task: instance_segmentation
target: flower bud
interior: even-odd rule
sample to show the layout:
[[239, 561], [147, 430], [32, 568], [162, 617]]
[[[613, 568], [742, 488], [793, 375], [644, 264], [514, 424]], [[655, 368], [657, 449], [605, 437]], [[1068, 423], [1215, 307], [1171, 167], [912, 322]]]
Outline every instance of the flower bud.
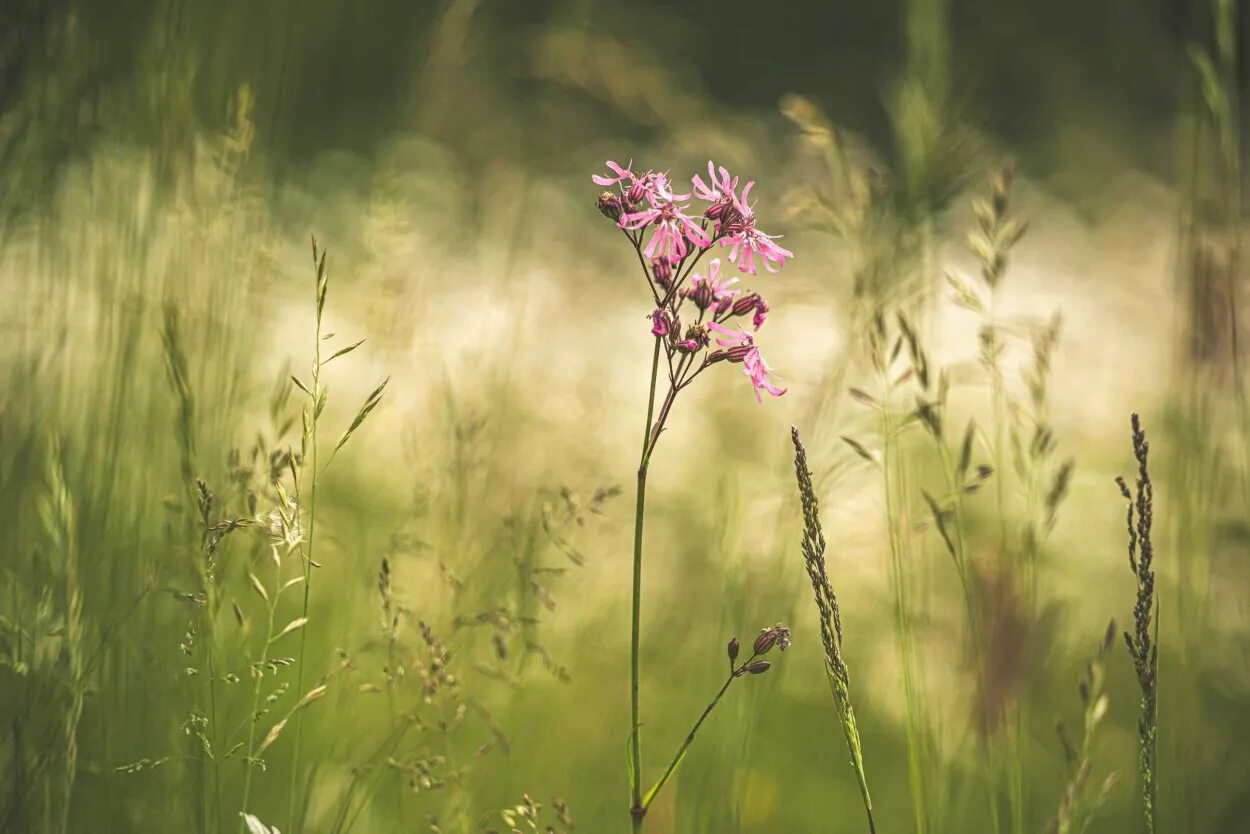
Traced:
[[732, 202], [727, 198], [722, 198], [709, 206], [705, 212], [705, 217], [711, 220], [718, 222], [725, 216], [726, 212], [732, 208]]
[[603, 191], [597, 200], [597, 208], [607, 217], [615, 221], [619, 220], [622, 214], [623, 207], [620, 198], [615, 194], [609, 191]]
[[692, 324], [687, 329], [684, 337], [695, 345], [695, 350], [705, 347], [709, 344], [710, 337], [707, 326], [703, 324]]
[[775, 646], [779, 647], [781, 651], [785, 651], [790, 645], [790, 629], [780, 624], [763, 630], [754, 643], [753, 650], [756, 655], [762, 655], [767, 653]]
[[628, 201], [632, 204], [636, 204], [642, 201], [646, 194], [646, 187], [643, 181], [637, 179], [632, 185], [627, 195]]
[[727, 648], [728, 659], [732, 662], [736, 660], [739, 655], [740, 649], [740, 643], [736, 637], [729, 641]]
[[666, 258], [657, 258], [652, 260], [651, 267], [655, 281], [658, 285], [667, 290], [671, 288], [672, 284], [672, 267], [670, 261]]
[[770, 662], [766, 660], [756, 660], [746, 665], [745, 669], [749, 674], [756, 675], [766, 672], [771, 666]]
[[700, 311], [706, 311], [714, 299], [714, 294], [711, 286], [706, 282], [701, 281], [693, 287], [685, 291], [685, 295], [690, 299]]
[[765, 654], [772, 649], [776, 642], [776, 635], [772, 629], [765, 629], [757, 638], [754, 643], [753, 648], [754, 653], [758, 655]]
[[661, 337], [668, 335], [671, 331], [672, 323], [667, 310], [660, 308], [656, 308], [651, 315], [652, 325], [651, 331], [654, 336]]
[[757, 293], [750, 293], [739, 298], [733, 303], [732, 310], [733, 315], [737, 316], [741, 316], [751, 312], [756, 308], [757, 303], [761, 300]]

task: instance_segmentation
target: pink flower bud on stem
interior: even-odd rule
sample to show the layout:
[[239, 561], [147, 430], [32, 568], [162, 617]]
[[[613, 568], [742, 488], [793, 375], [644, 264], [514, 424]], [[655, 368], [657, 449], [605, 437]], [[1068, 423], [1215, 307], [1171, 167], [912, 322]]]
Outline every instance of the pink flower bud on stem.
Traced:
[[620, 198], [615, 194], [609, 191], [603, 191], [597, 200], [597, 206], [601, 213], [613, 221], [619, 221], [622, 214], [623, 208]]

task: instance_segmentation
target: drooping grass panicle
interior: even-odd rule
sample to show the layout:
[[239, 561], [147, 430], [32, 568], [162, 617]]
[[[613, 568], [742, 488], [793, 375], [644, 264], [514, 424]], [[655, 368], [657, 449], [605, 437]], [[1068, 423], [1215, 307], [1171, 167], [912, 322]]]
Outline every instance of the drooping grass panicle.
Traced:
[[1148, 467], [1149, 445], [1138, 413], [1131, 416], [1133, 450], [1138, 466], [1136, 482], [1131, 490], [1123, 477], [1117, 477], [1118, 488], [1127, 503], [1126, 518], [1129, 563], [1136, 579], [1136, 600], [1133, 612], [1134, 630], [1123, 633], [1141, 692], [1140, 713], [1138, 725], [1139, 745], [1139, 770], [1142, 782], [1144, 822], [1148, 834], [1155, 830], [1157, 787], [1157, 706], [1158, 684], [1158, 638], [1159, 620], [1155, 590], [1154, 554], [1152, 536], [1153, 512], [1153, 486]]
[[866, 777], [861, 740], [850, 696], [849, 673], [842, 654], [842, 626], [838, 600], [829, 580], [825, 555], [826, 543], [819, 517], [819, 505], [812, 482], [805, 451], [797, 427], [792, 427], [791, 434], [795, 450], [795, 467], [804, 520], [802, 547], [806, 570], [812, 586], [820, 623], [821, 640], [825, 655], [825, 665], [835, 704], [857, 779], [868, 821], [869, 831], [876, 832], [871, 797]]

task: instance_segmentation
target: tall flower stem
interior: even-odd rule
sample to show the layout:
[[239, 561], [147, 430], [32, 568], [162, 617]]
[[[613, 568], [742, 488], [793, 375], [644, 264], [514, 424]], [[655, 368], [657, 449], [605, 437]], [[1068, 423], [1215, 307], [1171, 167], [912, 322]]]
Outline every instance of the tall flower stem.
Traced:
[[655, 337], [646, 420], [637, 479], [636, 513], [634, 535], [632, 590], [631, 643], [631, 713], [630, 758], [631, 815], [634, 831], [640, 831], [645, 810], [642, 805], [641, 784], [641, 759], [639, 734], [640, 718], [639, 695], [640, 667], [640, 630], [642, 555], [645, 508], [645, 492], [652, 436], [652, 428], [661, 344], [660, 337]]

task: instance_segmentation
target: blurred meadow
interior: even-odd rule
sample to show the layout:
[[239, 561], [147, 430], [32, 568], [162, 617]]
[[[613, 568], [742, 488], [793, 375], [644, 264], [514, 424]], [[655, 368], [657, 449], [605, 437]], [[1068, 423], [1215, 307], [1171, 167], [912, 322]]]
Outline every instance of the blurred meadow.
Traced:
[[1108, 624], [1133, 633], [1140, 604], [1117, 474], [1136, 488], [1130, 413], [1138, 412], [1151, 442], [1157, 667], [1153, 829], [1162, 832], [1246, 832], [1250, 821], [1250, 429], [1242, 235], [1246, 20], [1235, 1], [662, 3], [282, 0], [8, 0], [0, 15], [0, 832], [21, 832], [615, 832], [629, 830], [630, 549], [639, 428], [645, 414], [651, 304], [619, 231], [594, 207], [605, 159], [668, 172], [678, 186], [713, 160], [756, 184], [756, 210], [795, 258], [750, 282], [772, 307], [759, 339], [787, 395], [757, 404], [734, 365], [713, 367], [676, 406], [651, 465], [640, 642], [642, 766], [650, 785], [724, 679], [726, 641], [784, 622], [794, 641], [766, 673], [735, 681], [644, 820], [648, 834], [796, 834], [867, 831], [806, 570], [791, 425], [806, 444], [877, 832], [1141, 832], [1144, 828], [1140, 666]]

